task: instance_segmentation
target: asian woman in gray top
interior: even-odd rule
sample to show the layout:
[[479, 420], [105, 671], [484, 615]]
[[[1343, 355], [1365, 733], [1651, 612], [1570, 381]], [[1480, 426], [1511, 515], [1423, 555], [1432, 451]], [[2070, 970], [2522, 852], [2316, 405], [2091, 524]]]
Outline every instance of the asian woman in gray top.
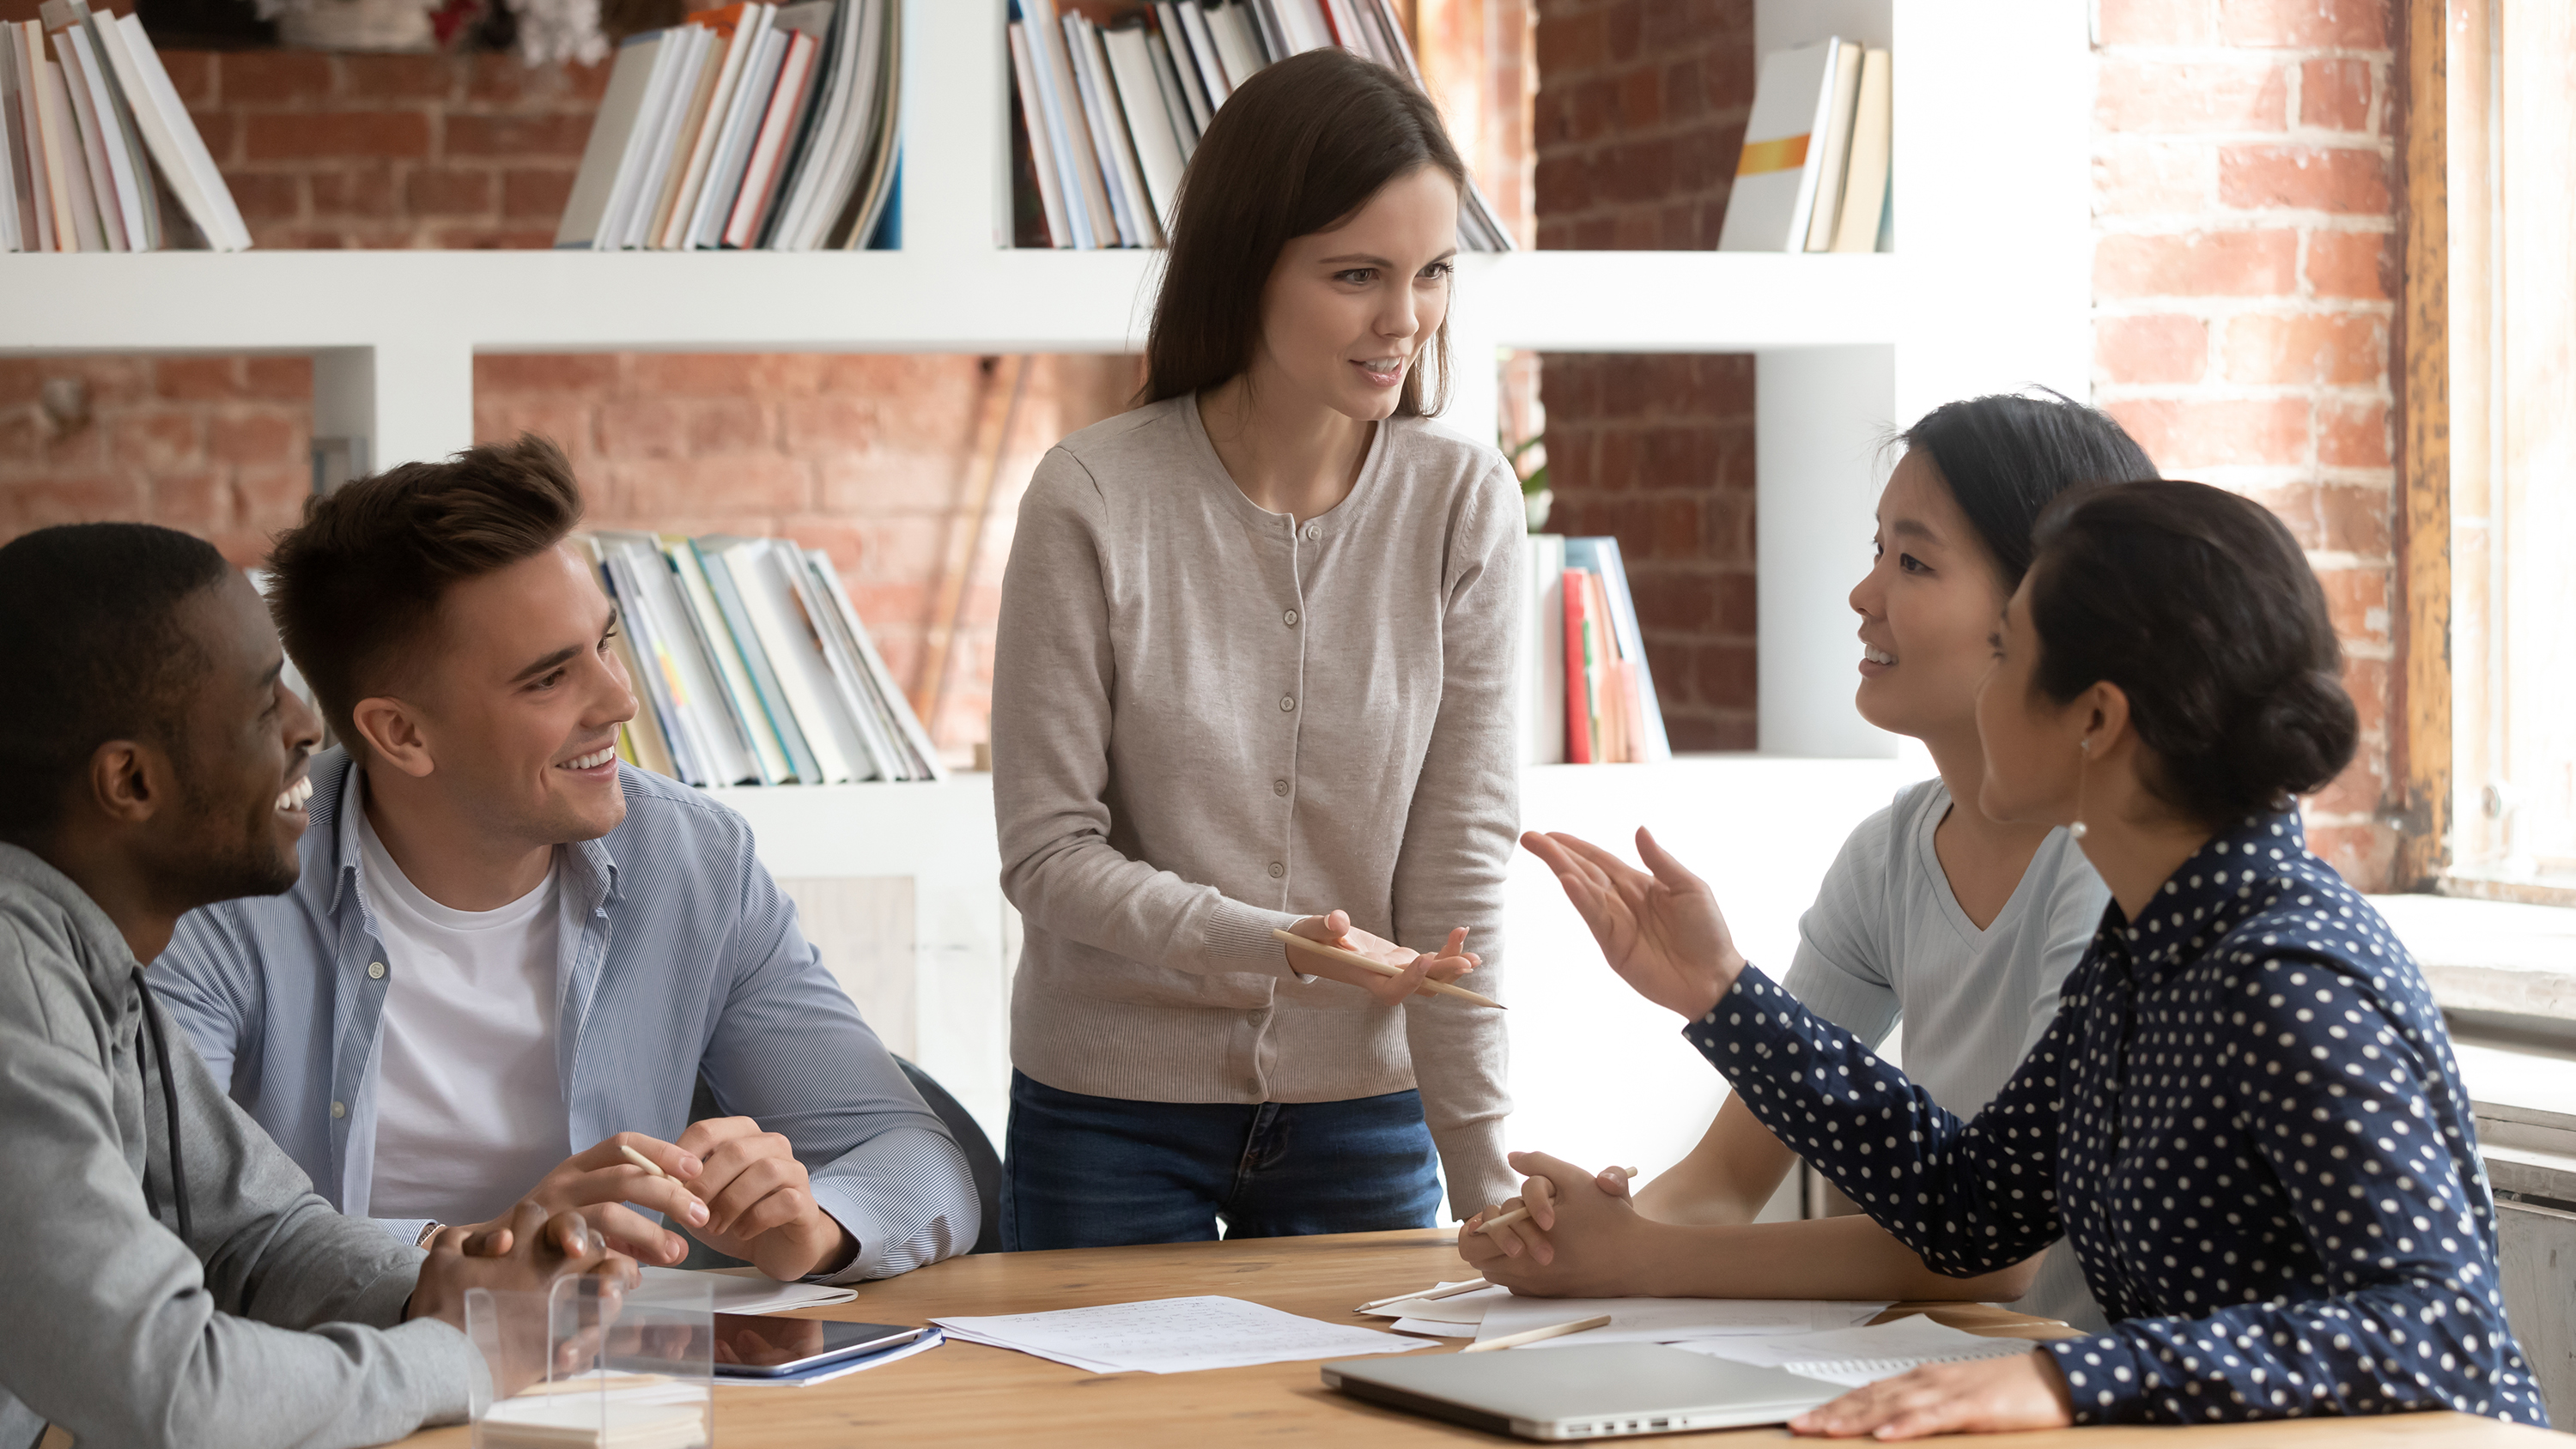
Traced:
[[[1976, 690], [1991, 666], [1991, 623], [2032, 562], [2032, 527], [2043, 505], [2075, 483], [2153, 478], [2155, 466], [2111, 417], [2054, 395], [1999, 395], [1947, 403], [1915, 423], [1879, 504], [1876, 559], [1851, 596], [1863, 648], [1856, 708], [1875, 725], [1925, 742], [1939, 775], [1908, 787], [1851, 834], [1800, 923], [1799, 946], [1783, 985], [1811, 1009], [1876, 1046], [1902, 1021], [1908, 1072], [1951, 1111], [1972, 1113], [1996, 1093], [2057, 1012], [2059, 986], [2093, 936], [2109, 892], [2064, 829], [1991, 820], [1975, 804], [1985, 771], [1975, 720]], [[1524, 1291], [1563, 1293], [1691, 1292], [1722, 1296], [2019, 1298], [2026, 1310], [2096, 1328], [2103, 1322], [2070, 1255], [2051, 1251], [1962, 1285], [1939, 1275], [1866, 1217], [1754, 1225], [1753, 1218], [1798, 1159], [1732, 1096], [1690, 1155], [1625, 1201], [1627, 1184], [1530, 1153], [1532, 1220], [1460, 1238], [1465, 1255], [1491, 1279]], [[1689, 1263], [1690, 1285], [1673, 1287], [1676, 1263]]]
[[[1463, 168], [1427, 99], [1397, 75], [1333, 49], [1275, 63], [1234, 93], [1198, 148], [1179, 200], [1150, 339], [1147, 405], [1068, 438], [1042, 460], [1022, 503], [1001, 606], [994, 692], [995, 793], [1005, 890], [1027, 927], [1012, 1005], [1014, 1078], [1002, 1236], [1014, 1249], [1292, 1234], [1430, 1226], [1440, 1202], [1435, 1153], [1458, 1213], [1511, 1189], [1502, 1142], [1504, 1041], [1498, 1012], [1419, 991], [1429, 979], [1495, 992], [1502, 879], [1517, 819], [1511, 680], [1522, 507], [1499, 454], [1434, 429]], [[1351, 947], [1404, 970], [1392, 978], [1282, 946], [1274, 929]]]

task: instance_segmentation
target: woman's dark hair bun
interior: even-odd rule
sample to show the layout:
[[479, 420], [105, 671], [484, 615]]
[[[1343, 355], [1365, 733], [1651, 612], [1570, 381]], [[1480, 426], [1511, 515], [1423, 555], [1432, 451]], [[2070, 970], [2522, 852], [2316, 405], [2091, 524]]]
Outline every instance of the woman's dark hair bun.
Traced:
[[2341, 679], [2342, 654], [2321, 587], [2288, 529], [2268, 510], [2225, 490], [2190, 481], [2154, 480], [2070, 490], [2043, 511], [2035, 531], [2038, 552], [2029, 577], [2031, 620], [2040, 640], [2035, 685], [2062, 704], [2098, 682], [2116, 683], [2127, 697], [2132, 726], [2153, 757], [2148, 786], [2177, 811], [2208, 825], [2275, 810], [2331, 781], [2349, 763], [2359, 740], [2358, 716]]

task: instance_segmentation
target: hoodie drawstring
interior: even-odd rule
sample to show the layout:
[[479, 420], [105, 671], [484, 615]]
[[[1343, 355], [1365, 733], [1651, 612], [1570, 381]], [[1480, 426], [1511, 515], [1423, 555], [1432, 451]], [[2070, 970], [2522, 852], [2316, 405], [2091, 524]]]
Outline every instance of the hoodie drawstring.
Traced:
[[[173, 1187], [176, 1203], [179, 1236], [194, 1248], [192, 1214], [184, 1166], [177, 1090], [169, 1052], [156, 1001], [144, 977], [143, 969], [138, 966], [133, 976], [141, 998], [144, 1025], [148, 1033], [162, 1089]], [[145, 1175], [147, 1205], [157, 1219], [159, 1206], [151, 1200], [148, 1171]]]

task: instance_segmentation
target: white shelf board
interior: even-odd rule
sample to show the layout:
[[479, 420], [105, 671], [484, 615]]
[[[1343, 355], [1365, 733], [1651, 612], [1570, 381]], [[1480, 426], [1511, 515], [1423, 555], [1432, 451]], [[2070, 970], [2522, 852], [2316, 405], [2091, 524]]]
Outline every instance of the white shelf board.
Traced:
[[[0, 255], [0, 284], [12, 301], [0, 323], [0, 353], [275, 351], [438, 345], [487, 352], [604, 351], [1100, 352], [1141, 350], [1161, 253], [977, 250], [960, 253], [672, 253], [363, 251]], [[1458, 312], [1461, 333], [1498, 344], [1564, 350], [1729, 352], [1788, 346], [1893, 343], [1898, 258], [1687, 252], [1527, 252], [1461, 257]]]

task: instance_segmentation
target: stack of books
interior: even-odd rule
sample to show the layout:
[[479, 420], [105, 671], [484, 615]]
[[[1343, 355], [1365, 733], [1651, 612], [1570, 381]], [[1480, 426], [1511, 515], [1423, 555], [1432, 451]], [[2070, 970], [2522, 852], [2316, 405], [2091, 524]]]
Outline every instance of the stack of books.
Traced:
[[910, 703], [895, 684], [826, 555], [778, 539], [713, 536], [694, 538], [602, 530], [579, 538], [620, 610], [621, 628], [613, 644], [640, 699], [637, 715], [619, 732], [618, 751], [629, 763], [699, 787], [933, 780], [946, 776]]
[[1670, 760], [1671, 751], [1616, 538], [1531, 535], [1525, 543], [1524, 656], [1522, 663], [1522, 763], [1529, 764], [1643, 763]]
[[888, 246], [899, 225], [900, 0], [801, 0], [787, 5], [740, 3], [692, 14], [681, 25], [631, 36], [620, 45], [555, 242], [557, 249], [760, 249], [802, 251]]
[[[1421, 86], [1422, 78], [1392, 0], [1156, 0], [1105, 29], [1077, 11], [1058, 12], [1056, 0], [1014, 0], [1008, 40], [1013, 81], [1015, 172], [1025, 180], [1020, 233], [1033, 244], [1061, 248], [1162, 247], [1182, 177], [1200, 136], [1234, 89], [1275, 59], [1334, 44], [1367, 57]], [[1513, 243], [1471, 181], [1460, 214], [1460, 240], [1468, 251], [1511, 251]]]
[[1718, 246], [1718, 250], [1859, 253], [1892, 251], [1892, 58], [1890, 52], [1831, 37], [1825, 41], [1772, 53], [1763, 63]]
[[139, 251], [196, 246], [229, 252], [249, 248], [252, 240], [229, 190], [137, 17], [92, 8], [82, 0], [45, 0], [37, 20], [0, 23], [0, 152], [5, 152], [6, 179], [0, 182], [0, 251]]

